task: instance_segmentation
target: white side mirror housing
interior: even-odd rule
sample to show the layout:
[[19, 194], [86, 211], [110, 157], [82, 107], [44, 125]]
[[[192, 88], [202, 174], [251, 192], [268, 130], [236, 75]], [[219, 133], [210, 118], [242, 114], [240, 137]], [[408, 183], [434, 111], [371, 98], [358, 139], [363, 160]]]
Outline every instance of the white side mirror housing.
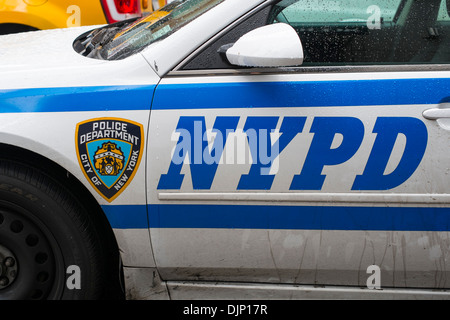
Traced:
[[277, 67], [298, 66], [303, 63], [303, 48], [300, 40], [295, 30], [290, 25], [283, 23], [268, 25], [252, 30], [244, 35], [230, 48], [226, 52], [226, 57], [231, 64], [246, 67]]

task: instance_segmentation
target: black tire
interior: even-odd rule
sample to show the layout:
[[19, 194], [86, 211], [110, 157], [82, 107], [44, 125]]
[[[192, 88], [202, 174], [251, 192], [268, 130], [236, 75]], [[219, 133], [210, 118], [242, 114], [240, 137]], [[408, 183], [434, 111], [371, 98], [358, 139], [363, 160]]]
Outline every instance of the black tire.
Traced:
[[[11, 161], [0, 160], [0, 300], [57, 299], [98, 299], [101, 295], [101, 290], [104, 285], [104, 270], [100, 237], [87, 211], [79, 201], [64, 187], [39, 170]], [[78, 270], [74, 271], [68, 266], [75, 266]], [[81, 284], [79, 289], [72, 286], [77, 284]]]
[[3, 35], [17, 33], [33, 31], [37, 31], [38, 29], [35, 28], [30, 26], [17, 24], [7, 23], [5, 24], [0, 24], [0, 35]]

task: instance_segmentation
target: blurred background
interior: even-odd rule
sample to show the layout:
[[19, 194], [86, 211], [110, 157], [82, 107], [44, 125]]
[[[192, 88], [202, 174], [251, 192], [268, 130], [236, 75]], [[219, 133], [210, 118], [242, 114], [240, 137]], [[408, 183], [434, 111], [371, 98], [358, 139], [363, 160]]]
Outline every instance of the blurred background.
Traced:
[[0, 35], [5, 34], [48, 29], [108, 24], [124, 20], [149, 14], [154, 11], [173, 1], [174, 0], [0, 0]]

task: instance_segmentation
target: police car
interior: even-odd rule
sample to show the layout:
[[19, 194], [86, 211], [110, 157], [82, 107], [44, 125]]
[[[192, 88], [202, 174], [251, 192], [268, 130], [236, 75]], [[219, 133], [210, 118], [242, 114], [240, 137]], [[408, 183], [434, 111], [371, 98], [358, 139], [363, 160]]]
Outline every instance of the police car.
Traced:
[[450, 188], [450, 19], [447, 1], [375, 0], [369, 2], [357, 0], [328, 1], [314, 0], [176, 0], [148, 17], [104, 26], [40, 31], [0, 37], [0, 299], [95, 299], [101, 297], [105, 288], [123, 287], [126, 299], [281, 298], [449, 298]]

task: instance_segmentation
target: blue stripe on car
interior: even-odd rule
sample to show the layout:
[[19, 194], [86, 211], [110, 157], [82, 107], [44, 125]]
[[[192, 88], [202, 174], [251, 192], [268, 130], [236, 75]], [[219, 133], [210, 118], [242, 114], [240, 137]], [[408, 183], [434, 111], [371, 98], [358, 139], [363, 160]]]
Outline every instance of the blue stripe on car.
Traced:
[[114, 86], [96, 87], [42, 88], [30, 89], [0, 90], [0, 113], [41, 112], [66, 112], [89, 111], [109, 111], [132, 110], [149, 110], [151, 105], [155, 85], [147, 86]]
[[440, 101], [444, 97], [450, 97], [450, 79], [394, 79], [392, 80], [367, 80], [333, 81], [283, 82], [208, 83], [164, 85], [159, 86], [152, 108], [153, 110], [180, 109], [239, 108], [321, 107], [326, 106], [334, 107], [345, 106], [392, 105], [435, 104], [448, 101]]
[[214, 205], [192, 204], [152, 204], [147, 206], [143, 205], [102, 206], [113, 228], [119, 229], [148, 228], [215, 228], [238, 229], [280, 229], [353, 230], [405, 231], [450, 231], [450, 208], [426, 207], [382, 207], [316, 206], [282, 206], [260, 205]]
[[[443, 102], [440, 97], [447, 97], [450, 102], [450, 79], [415, 79], [324, 81], [286, 82], [241, 82], [219, 83], [179, 84], [163, 84], [158, 87], [158, 92], [153, 103], [152, 109], [157, 110], [184, 109], [245, 108], [301, 107], [338, 106], [391, 105], [426, 104], [437, 104]], [[67, 88], [47, 88], [0, 90], [0, 113], [27, 112], [64, 112], [87, 111], [138, 110], [149, 110], [156, 85], [140, 86], [71, 87]]]

